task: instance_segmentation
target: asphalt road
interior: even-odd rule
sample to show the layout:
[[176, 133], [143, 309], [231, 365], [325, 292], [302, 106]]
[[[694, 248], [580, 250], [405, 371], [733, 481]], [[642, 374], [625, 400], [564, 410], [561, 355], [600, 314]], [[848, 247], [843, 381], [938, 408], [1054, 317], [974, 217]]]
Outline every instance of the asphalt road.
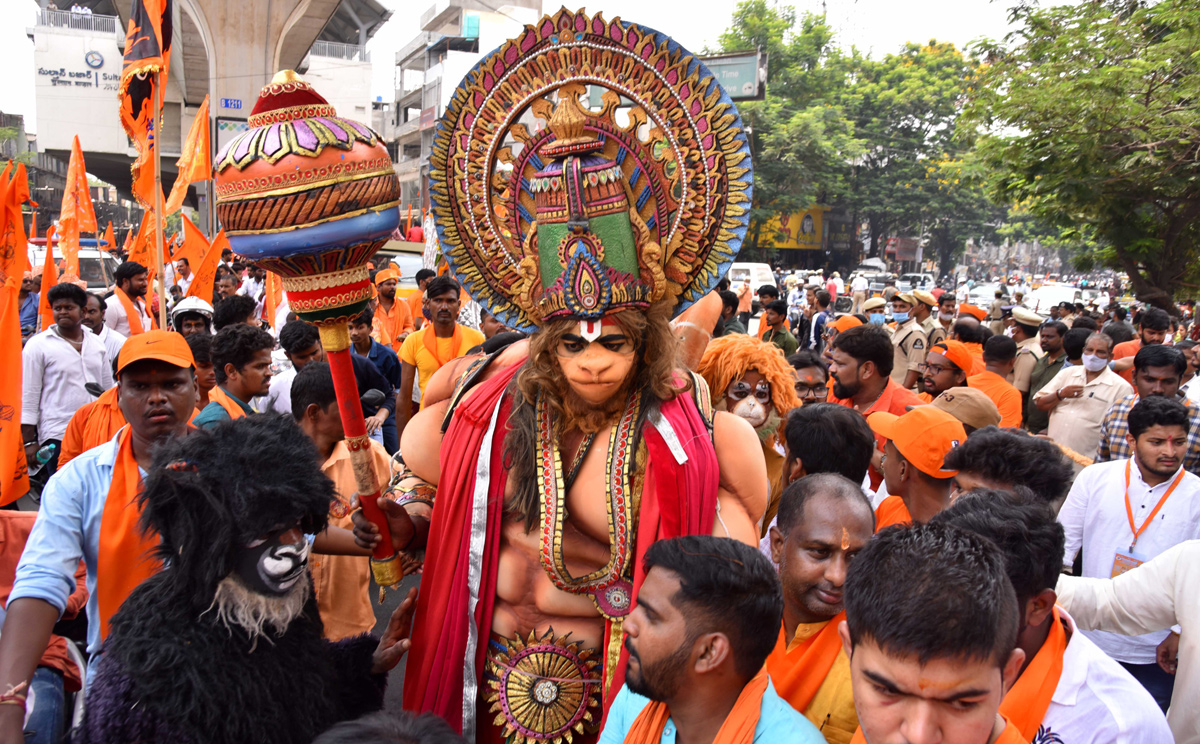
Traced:
[[[373, 603], [377, 623], [374, 630], [375, 634], [381, 636], [385, 630], [390, 616], [407, 594], [409, 589], [419, 585], [420, 575], [409, 575], [396, 591], [388, 591], [383, 604]], [[402, 707], [402, 692], [406, 665], [408, 658], [407, 653], [397, 666], [389, 675], [388, 685], [385, 695], [384, 710], [391, 711], [399, 711]], [[371, 591], [375, 593], [373, 599], [377, 599], [377, 587], [372, 583]]]

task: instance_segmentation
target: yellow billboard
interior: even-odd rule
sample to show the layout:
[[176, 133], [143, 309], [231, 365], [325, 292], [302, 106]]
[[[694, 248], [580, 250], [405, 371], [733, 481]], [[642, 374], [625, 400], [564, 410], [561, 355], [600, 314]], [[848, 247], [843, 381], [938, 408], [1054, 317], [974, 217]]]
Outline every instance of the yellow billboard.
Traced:
[[764, 226], [763, 241], [765, 245], [778, 249], [806, 249], [810, 250], [822, 248], [824, 214], [827, 208], [814, 205], [806, 210], [790, 214], [777, 215], [768, 220]]

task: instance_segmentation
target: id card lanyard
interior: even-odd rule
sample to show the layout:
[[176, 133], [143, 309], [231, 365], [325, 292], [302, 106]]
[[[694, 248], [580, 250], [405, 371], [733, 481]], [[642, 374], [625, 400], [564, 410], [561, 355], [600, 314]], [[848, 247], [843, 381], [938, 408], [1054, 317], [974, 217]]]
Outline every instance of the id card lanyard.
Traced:
[[1138, 539], [1161, 509], [1183, 478], [1184, 470], [1181, 468], [1179, 473], [1160, 499], [1150, 514], [1139, 528], [1135, 524], [1129, 494], [1129, 489], [1131, 482], [1131, 473], [1132, 457], [1126, 463], [1125, 480], [1126, 484], [1125, 493], [1125, 503], [1128, 521], [1133, 537], [1129, 550], [1132, 555]]

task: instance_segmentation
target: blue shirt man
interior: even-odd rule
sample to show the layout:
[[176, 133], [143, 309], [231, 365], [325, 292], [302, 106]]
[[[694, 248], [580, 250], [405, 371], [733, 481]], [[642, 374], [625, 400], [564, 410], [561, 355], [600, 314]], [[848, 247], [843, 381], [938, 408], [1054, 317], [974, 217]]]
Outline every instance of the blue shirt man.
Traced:
[[382, 443], [389, 454], [393, 454], [398, 450], [399, 444], [394, 411], [395, 393], [400, 387], [401, 364], [395, 351], [371, 338], [373, 314], [366, 310], [362, 315], [352, 321], [350, 325], [351, 347], [352, 353], [371, 362], [387, 382], [388, 388], [381, 390], [392, 404], [386, 412], [383, 408], [368, 412], [364, 409], [364, 416], [383, 418], [379, 430], [382, 436]]

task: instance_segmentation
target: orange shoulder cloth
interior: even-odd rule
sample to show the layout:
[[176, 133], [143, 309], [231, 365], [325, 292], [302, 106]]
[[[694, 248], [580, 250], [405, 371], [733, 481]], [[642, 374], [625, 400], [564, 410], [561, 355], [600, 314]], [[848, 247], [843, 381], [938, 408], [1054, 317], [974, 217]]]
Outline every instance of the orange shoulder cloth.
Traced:
[[143, 535], [139, 527], [141, 512], [136, 500], [142, 487], [140, 472], [132, 450], [130, 429], [126, 426], [119, 435], [118, 447], [111, 484], [102, 513], [96, 576], [96, 586], [101, 638], [107, 638], [110, 619], [133, 590], [144, 580], [158, 571], [159, 564], [152, 554], [158, 540]]
[[[712, 744], [752, 744], [761, 711], [762, 698], [767, 689], [769, 677], [765, 667], [745, 686], [715, 738]], [[670, 712], [665, 703], [651, 702], [638, 715], [624, 739], [624, 744], [659, 744]]]
[[1053, 619], [1048, 637], [1002, 701], [999, 710], [1020, 732], [1024, 741], [1032, 741], [1036, 736], [1050, 704], [1063, 670], [1063, 660], [1068, 640], [1059, 607], [1053, 609]]
[[246, 415], [244, 409], [230, 396], [219, 386], [214, 386], [209, 392], [209, 398], [210, 402], [217, 402], [229, 415], [233, 419], [238, 419]]
[[811, 703], [827, 676], [842, 648], [838, 627], [846, 615], [842, 612], [832, 619], [819, 631], [809, 638], [789, 649], [789, 643], [782, 628], [777, 645], [767, 660], [765, 665], [773, 682], [777, 693], [797, 711], [803, 713]]

